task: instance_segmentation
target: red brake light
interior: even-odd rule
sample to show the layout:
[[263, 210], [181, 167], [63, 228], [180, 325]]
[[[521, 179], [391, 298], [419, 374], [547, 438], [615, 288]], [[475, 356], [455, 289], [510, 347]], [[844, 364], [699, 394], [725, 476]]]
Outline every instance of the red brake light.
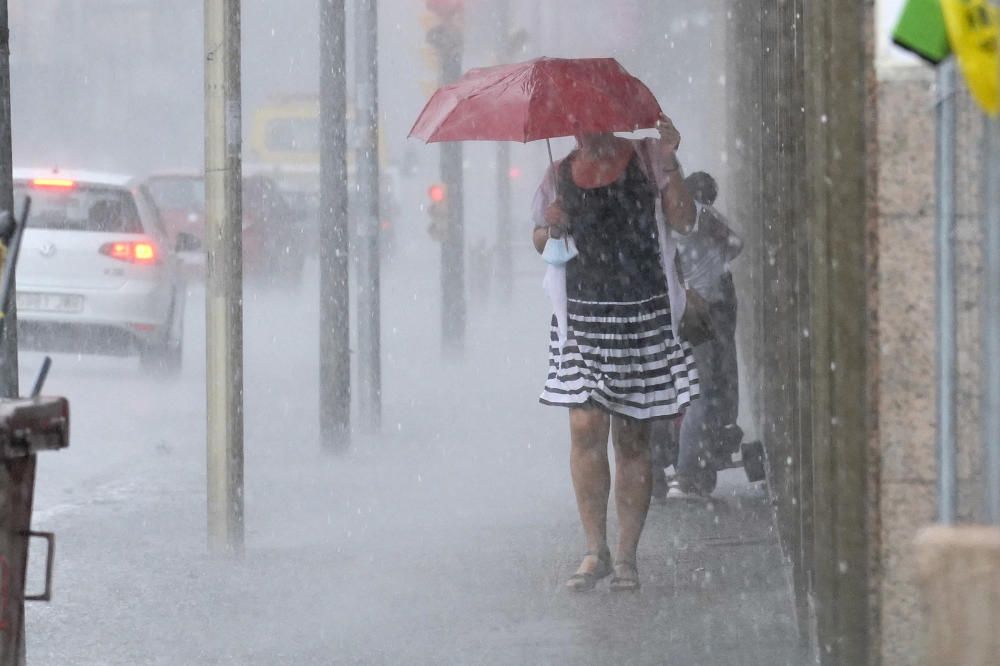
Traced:
[[514, 166], [509, 169], [509, 179], [516, 179], [520, 178], [521, 174], [521, 168]]
[[32, 180], [32, 186], [38, 188], [45, 188], [68, 189], [76, 187], [76, 182], [70, 179], [58, 178], [50, 177], [52, 178], [36, 178]]
[[436, 184], [429, 187], [428, 194], [432, 202], [436, 203], [440, 203], [444, 201], [446, 196], [446, 191], [444, 186], [440, 184]]
[[147, 262], [151, 262], [155, 260], [155, 249], [150, 243], [136, 243], [134, 246], [134, 256], [136, 261], [140, 263]]
[[104, 253], [113, 258], [121, 260], [130, 260], [132, 256], [130, 243], [114, 243], [104, 246], [109, 249]]
[[158, 253], [155, 245], [147, 242], [115, 242], [104, 244], [100, 249], [100, 253], [113, 259], [141, 265], [150, 265], [158, 263]]

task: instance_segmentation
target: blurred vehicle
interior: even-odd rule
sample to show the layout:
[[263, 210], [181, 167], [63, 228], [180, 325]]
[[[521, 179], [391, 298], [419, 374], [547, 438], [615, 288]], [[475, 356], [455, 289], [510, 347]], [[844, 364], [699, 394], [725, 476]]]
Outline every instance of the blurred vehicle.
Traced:
[[301, 217], [288, 203], [276, 182], [271, 178], [260, 175], [250, 175], [243, 178], [243, 262], [245, 273], [249, 279], [273, 280], [278, 283], [296, 283], [301, 279], [309, 242]]
[[31, 349], [120, 355], [137, 352], [143, 367], [171, 373], [179, 371], [182, 363], [185, 288], [175, 250], [197, 246], [197, 239], [180, 232], [174, 245], [146, 188], [130, 177], [112, 174], [14, 169], [14, 193], [17, 207], [29, 195], [33, 203], [17, 270], [17, 294], [19, 343]]
[[157, 207], [168, 233], [174, 241], [178, 233], [187, 233], [202, 241], [204, 240], [205, 195], [203, 178], [200, 173], [179, 171], [154, 174], [145, 180], [145, 184]]
[[[290, 204], [282, 190], [273, 178], [262, 174], [246, 173], [243, 179], [243, 196], [242, 200], [243, 258], [244, 270], [248, 279], [272, 278], [280, 282], [295, 282], [301, 277], [308, 246], [312, 244], [301, 212]], [[187, 233], [203, 242], [205, 232], [205, 187], [202, 175], [194, 172], [164, 172], [150, 175], [145, 182], [170, 236], [176, 238], [178, 234]], [[198, 263], [186, 256], [185, 262], [191, 264]]]
[[199, 240], [199, 247], [192, 251], [183, 251], [178, 253], [181, 260], [185, 277], [189, 279], [203, 280], [205, 270], [205, 257], [200, 245], [204, 242], [205, 224], [205, 198], [203, 178], [199, 172], [191, 171], [174, 171], [155, 174], [147, 178], [144, 183], [156, 206], [172, 243], [175, 247], [178, 234], [185, 233]]
[[[303, 221], [303, 232], [308, 250], [313, 253], [318, 247], [319, 180], [320, 170], [319, 102], [317, 96], [309, 94], [275, 96], [253, 112], [247, 146], [248, 152], [244, 167], [244, 174], [269, 176], [277, 183], [286, 199]], [[398, 170], [388, 165], [384, 140], [380, 130], [379, 142], [380, 184], [380, 245], [384, 254], [391, 252], [400, 208], [398, 201]], [[353, 141], [349, 140], [347, 158], [348, 188], [352, 193], [356, 184], [356, 160]], [[354, 118], [353, 107], [349, 102], [347, 112], [349, 132]], [[357, 224], [351, 223], [352, 237], [358, 234]], [[352, 209], [350, 213], [352, 221], [358, 218]]]
[[319, 103], [317, 97], [308, 95], [283, 95], [274, 98], [254, 111], [248, 136], [244, 166], [244, 176], [263, 176], [271, 178], [279, 185], [286, 200], [302, 220], [306, 245], [314, 254], [318, 244], [319, 174], [320, 151], [319, 146]]

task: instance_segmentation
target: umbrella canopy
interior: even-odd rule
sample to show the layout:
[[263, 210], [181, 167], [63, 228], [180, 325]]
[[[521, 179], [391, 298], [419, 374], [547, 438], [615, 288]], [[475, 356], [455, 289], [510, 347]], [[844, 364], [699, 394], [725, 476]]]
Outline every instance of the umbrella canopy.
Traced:
[[522, 63], [470, 70], [456, 83], [442, 87], [433, 95], [419, 116], [409, 135], [430, 142], [480, 140], [492, 140], [524, 142], [573, 135], [637, 130], [654, 126], [662, 113], [660, 107], [650, 90], [612, 58], [588, 59], [560, 59], [541, 58]]

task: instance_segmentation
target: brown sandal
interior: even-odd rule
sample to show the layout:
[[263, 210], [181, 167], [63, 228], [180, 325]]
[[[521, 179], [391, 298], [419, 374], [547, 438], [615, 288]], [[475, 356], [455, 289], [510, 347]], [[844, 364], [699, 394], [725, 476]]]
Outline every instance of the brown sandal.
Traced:
[[635, 562], [627, 561], [619, 561], [614, 563], [614, 575], [610, 582], [610, 590], [613, 592], [636, 592], [640, 590], [641, 586], [637, 567]]
[[593, 571], [585, 572], [578, 572], [572, 575], [566, 582], [566, 587], [570, 590], [576, 592], [586, 592], [594, 589], [600, 580], [612, 574], [612, 569], [610, 553], [609, 550], [601, 553], [596, 553], [588, 552], [583, 558], [592, 557], [598, 559], [598, 565]]

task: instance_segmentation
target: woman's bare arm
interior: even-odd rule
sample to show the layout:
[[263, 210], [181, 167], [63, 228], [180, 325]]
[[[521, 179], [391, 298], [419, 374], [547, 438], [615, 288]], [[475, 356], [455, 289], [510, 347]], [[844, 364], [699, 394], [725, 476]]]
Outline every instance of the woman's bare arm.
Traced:
[[696, 219], [696, 206], [693, 198], [687, 188], [678, 164], [677, 169], [668, 174], [668, 184], [662, 192], [662, 206], [666, 222], [675, 230], [682, 234], [688, 234], [693, 229]]
[[656, 126], [660, 134], [659, 148], [664, 152], [660, 156], [667, 164], [665, 184], [661, 184], [662, 208], [667, 223], [674, 229], [683, 234], [688, 234], [695, 225], [697, 212], [694, 200], [686, 186], [676, 153], [681, 141], [681, 135], [669, 117], [662, 115]]

